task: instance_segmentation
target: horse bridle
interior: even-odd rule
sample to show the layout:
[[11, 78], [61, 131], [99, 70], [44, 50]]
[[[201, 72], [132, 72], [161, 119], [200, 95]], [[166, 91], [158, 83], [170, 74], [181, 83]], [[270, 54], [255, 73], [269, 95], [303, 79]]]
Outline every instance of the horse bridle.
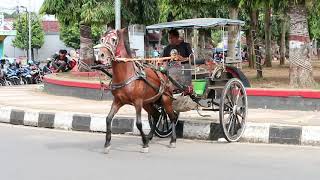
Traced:
[[111, 54], [111, 56], [107, 57], [106, 56], [107, 60], [116, 61], [117, 61], [115, 52], [116, 54], [117, 47], [119, 43], [118, 35], [116, 30], [112, 30], [114, 31], [111, 31], [104, 37], [100, 39], [101, 47], [103, 47], [107, 49]]

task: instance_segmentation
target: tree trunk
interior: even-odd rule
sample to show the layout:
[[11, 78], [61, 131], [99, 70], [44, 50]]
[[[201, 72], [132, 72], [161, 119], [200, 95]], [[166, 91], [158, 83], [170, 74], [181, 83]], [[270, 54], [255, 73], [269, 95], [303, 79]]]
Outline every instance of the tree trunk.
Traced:
[[308, 29], [307, 12], [306, 8], [304, 4], [297, 4], [299, 5], [294, 5], [290, 7], [289, 14], [290, 19], [289, 40], [289, 51], [290, 67], [289, 76], [290, 82], [290, 86], [296, 88], [311, 88], [315, 87], [315, 82], [313, 78], [312, 71], [312, 66], [310, 60], [310, 45], [309, 47], [310, 39]]
[[265, 61], [266, 67], [272, 67], [272, 61], [271, 44], [271, 8], [270, 3], [266, 2], [265, 11], [265, 34], [266, 54]]
[[[93, 65], [94, 63], [94, 56], [93, 43], [91, 31], [91, 26], [84, 25], [80, 25], [80, 61], [81, 61], [88, 65]], [[82, 66], [79, 66], [80, 69], [78, 70], [83, 71], [89, 71], [89, 69]]]
[[256, 41], [255, 43], [256, 39], [258, 20], [258, 14], [259, 14], [258, 10], [252, 8], [250, 12], [250, 28], [249, 28], [250, 46], [248, 46], [249, 60], [249, 67], [251, 68], [255, 68], [256, 58], [255, 47]]
[[284, 13], [284, 17], [281, 21], [281, 32], [280, 49], [280, 65], [284, 65], [285, 63], [286, 46], [286, 40], [287, 24], [287, 19], [285, 14]]
[[[236, 26], [229, 26], [228, 29], [228, 57], [229, 57], [233, 60], [235, 60], [236, 55], [236, 51], [235, 46], [237, 38], [238, 32], [238, 27]], [[229, 18], [232, 19], [238, 19], [238, 17], [239, 9], [236, 7], [229, 7]]]

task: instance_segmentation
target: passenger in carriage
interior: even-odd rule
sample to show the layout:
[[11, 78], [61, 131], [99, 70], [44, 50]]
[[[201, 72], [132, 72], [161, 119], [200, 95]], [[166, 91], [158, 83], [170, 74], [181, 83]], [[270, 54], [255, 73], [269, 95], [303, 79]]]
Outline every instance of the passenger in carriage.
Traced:
[[177, 54], [174, 60], [181, 61], [181, 64], [187, 64], [189, 63], [187, 58], [189, 57], [192, 52], [190, 44], [185, 42], [179, 38], [179, 32], [175, 29], [173, 29], [169, 31], [169, 45], [165, 47], [164, 51], [163, 52], [162, 57], [170, 57], [174, 51], [171, 51], [175, 49], [177, 52]]
[[[191, 67], [189, 63], [189, 57], [192, 52], [190, 44], [185, 42], [179, 38], [179, 32], [175, 29], [169, 31], [169, 45], [165, 48], [163, 52], [162, 57], [174, 57], [174, 61], [167, 64], [167, 68], [166, 69], [169, 76], [170, 81], [174, 84], [176, 88], [173, 89], [176, 89], [183, 90], [185, 94], [192, 94], [193, 91], [191, 83], [192, 76], [191, 71], [190, 72]], [[190, 69], [188, 70], [182, 70], [184, 69]]]

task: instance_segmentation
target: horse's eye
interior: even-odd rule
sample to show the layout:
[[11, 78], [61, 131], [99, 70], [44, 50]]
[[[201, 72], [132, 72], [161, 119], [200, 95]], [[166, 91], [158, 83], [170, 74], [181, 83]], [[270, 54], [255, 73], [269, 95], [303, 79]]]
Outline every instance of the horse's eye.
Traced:
[[103, 43], [104, 42], [104, 38], [101, 38], [100, 41], [100, 43]]
[[115, 38], [112, 38], [112, 43], [115, 44], [116, 40]]

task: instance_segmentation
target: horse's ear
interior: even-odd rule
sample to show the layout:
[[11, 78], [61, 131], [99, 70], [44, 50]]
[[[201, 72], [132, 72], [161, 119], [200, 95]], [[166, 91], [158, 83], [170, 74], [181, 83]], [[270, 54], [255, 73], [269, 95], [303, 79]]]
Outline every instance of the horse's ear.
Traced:
[[128, 33], [128, 28], [123, 28], [123, 32], [126, 33]]
[[120, 33], [121, 29], [117, 29], [116, 31], [117, 35], [117, 37], [120, 37], [121, 33], [121, 31]]

